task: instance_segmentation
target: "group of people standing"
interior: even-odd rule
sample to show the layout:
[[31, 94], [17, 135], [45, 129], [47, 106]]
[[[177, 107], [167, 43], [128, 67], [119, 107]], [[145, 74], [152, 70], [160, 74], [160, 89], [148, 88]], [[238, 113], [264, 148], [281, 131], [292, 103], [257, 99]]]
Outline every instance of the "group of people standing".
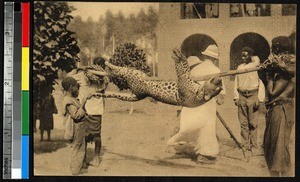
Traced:
[[[276, 62], [275, 66], [266, 66], [259, 71], [240, 74], [235, 76], [233, 101], [238, 108], [238, 117], [241, 128], [241, 143], [244, 151], [251, 151], [254, 155], [260, 147], [257, 141], [258, 117], [258, 109], [264, 101], [267, 109], [266, 118], [266, 127], [264, 135], [263, 148], [266, 161], [271, 175], [274, 176], [289, 176], [291, 164], [289, 145], [291, 130], [294, 123], [294, 108], [293, 104], [294, 100], [295, 82], [295, 57], [291, 51], [292, 43], [288, 37], [281, 36], [273, 39], [271, 48], [272, 52], [266, 62]], [[103, 70], [103, 72], [85, 69], [77, 69], [69, 73], [67, 77], [63, 79], [61, 84], [64, 92], [63, 107], [65, 129], [65, 139], [72, 141], [72, 148], [70, 169], [73, 175], [79, 174], [82, 168], [87, 167], [86, 154], [87, 142], [95, 142], [95, 153], [94, 158], [90, 165], [98, 166], [100, 162], [101, 138], [101, 127], [102, 117], [104, 110], [104, 102], [103, 98], [92, 94], [96, 92], [103, 94], [108, 83], [107, 77], [103, 76], [105, 60], [100, 57], [94, 60], [94, 65], [99, 67], [97, 70]], [[201, 164], [214, 164], [219, 153], [219, 147], [216, 134], [217, 104], [222, 105], [226, 93], [223, 81], [218, 85], [222, 90], [219, 94], [202, 105], [197, 107], [183, 107], [180, 116], [180, 131], [168, 140], [168, 145], [174, 147], [178, 154], [191, 154], [196, 163]], [[215, 65], [219, 59], [218, 48], [215, 44], [209, 46], [201, 53], [204, 59], [202, 60], [195, 56], [188, 57], [187, 61], [190, 68], [190, 76], [195, 77], [216, 73], [220, 73], [220, 69]], [[240, 50], [240, 57], [243, 63], [238, 66], [238, 70], [262, 66], [260, 58], [256, 55], [254, 50], [249, 47], [245, 47]], [[57, 113], [53, 97], [49, 95], [41, 102], [45, 112]], [[45, 118], [51, 120], [50, 124], [41, 120], [40, 128], [41, 130], [41, 140], [43, 140], [43, 134], [45, 129], [48, 133], [48, 140], [50, 140], [50, 132], [53, 128], [53, 117], [51, 113], [52, 118]], [[204, 82], [198, 82], [202, 86]], [[50, 112], [49, 108], [54, 108]]]
[[[294, 103], [295, 81], [295, 57], [292, 50], [292, 42], [288, 37], [280, 36], [272, 40], [271, 53], [267, 61], [262, 64], [260, 59], [251, 47], [245, 47], [240, 50], [240, 57], [242, 62], [237, 69], [240, 70], [257, 67], [263, 67], [258, 71], [240, 74], [235, 76], [234, 89], [234, 103], [238, 108], [238, 117], [241, 128], [241, 144], [244, 151], [251, 151], [253, 155], [257, 154], [262, 150], [257, 141], [258, 119], [258, 111], [264, 101], [267, 110], [266, 115], [266, 128], [264, 133], [263, 148], [265, 158], [271, 176], [290, 176], [291, 162], [289, 148], [289, 144], [292, 127], [294, 123]], [[168, 140], [168, 145], [173, 146], [178, 154], [190, 155], [196, 163], [205, 164], [214, 164], [219, 151], [218, 141], [216, 135], [216, 105], [223, 103], [222, 99], [225, 95], [224, 84], [222, 84], [223, 91], [219, 95], [202, 105], [197, 107], [191, 108], [183, 107], [181, 111], [180, 120], [180, 131]], [[202, 54], [205, 60], [201, 61], [198, 57], [192, 56], [187, 58], [191, 71], [190, 76], [196, 77], [221, 72], [214, 64], [218, 59], [218, 47], [210, 44]]]
[[[95, 148], [94, 147], [95, 152], [93, 160], [89, 164], [95, 166], [99, 166], [100, 161], [101, 141], [101, 130], [102, 116], [104, 112], [104, 101], [102, 97], [93, 96], [92, 93], [104, 93], [105, 90], [109, 81], [107, 77], [103, 76], [105, 59], [101, 57], [94, 58], [93, 64], [99, 71], [88, 70], [84, 68], [82, 69], [75, 69], [68, 73], [67, 77], [64, 78], [61, 84], [64, 96], [63, 101], [63, 119], [65, 129], [64, 138], [68, 141], [72, 143], [72, 148], [70, 169], [73, 175], [76, 175], [80, 173], [82, 168], [88, 167], [88, 162], [86, 160], [86, 151], [88, 142], [94, 142]], [[58, 112], [53, 95], [51, 94], [52, 90], [50, 91], [43, 88], [34, 99], [33, 128], [34, 132], [36, 132], [36, 120], [40, 121], [39, 127], [40, 131], [40, 141], [44, 142], [44, 132], [47, 132], [47, 141], [51, 141], [51, 131], [54, 127], [54, 122], [53, 114], [57, 114]]]

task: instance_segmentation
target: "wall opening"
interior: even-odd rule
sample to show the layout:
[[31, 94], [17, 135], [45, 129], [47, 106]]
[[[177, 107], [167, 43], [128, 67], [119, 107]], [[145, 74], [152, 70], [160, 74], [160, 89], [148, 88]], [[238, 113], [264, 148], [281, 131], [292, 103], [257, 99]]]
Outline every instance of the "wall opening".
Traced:
[[[254, 54], [258, 56], [260, 60], [261, 63], [265, 61], [268, 57], [270, 53], [270, 46], [267, 40], [262, 36], [256, 33], [251, 32], [249, 33], [244, 33], [236, 37], [231, 44], [230, 51], [230, 69], [233, 70], [237, 69], [238, 65], [242, 64], [241, 59], [241, 51], [243, 47], [247, 46], [253, 49], [254, 50]], [[231, 76], [230, 79], [233, 80], [235, 76]]]
[[244, 33], [235, 38], [231, 44], [230, 51], [230, 69], [236, 69], [238, 65], [242, 64], [241, 59], [241, 51], [243, 47], [247, 46], [253, 49], [254, 50], [254, 54], [258, 56], [260, 59], [261, 63], [268, 58], [268, 57], [270, 53], [270, 47], [268, 41], [262, 36], [256, 33]]
[[[215, 44], [217, 45], [215, 41], [209, 36], [204, 34], [192, 34], [183, 41], [181, 45], [181, 52], [187, 57], [192, 56], [196, 56], [201, 60], [205, 59], [204, 58], [201, 52], [205, 51], [206, 48], [210, 45]], [[220, 65], [219, 64], [217, 61], [216, 66]]]

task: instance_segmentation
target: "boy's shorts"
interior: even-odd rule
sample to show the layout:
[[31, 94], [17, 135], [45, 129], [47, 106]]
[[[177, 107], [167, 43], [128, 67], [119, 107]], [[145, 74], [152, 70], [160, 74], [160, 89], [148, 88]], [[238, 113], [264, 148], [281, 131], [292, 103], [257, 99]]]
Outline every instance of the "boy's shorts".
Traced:
[[87, 115], [84, 120], [86, 135], [86, 140], [87, 142], [96, 141], [100, 140], [101, 136], [101, 130], [102, 116], [100, 115]]

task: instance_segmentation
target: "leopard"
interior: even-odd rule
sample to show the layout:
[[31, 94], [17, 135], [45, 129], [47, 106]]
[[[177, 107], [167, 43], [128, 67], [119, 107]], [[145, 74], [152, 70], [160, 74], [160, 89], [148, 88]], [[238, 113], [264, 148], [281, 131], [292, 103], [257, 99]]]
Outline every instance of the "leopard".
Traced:
[[146, 97], [150, 97], [160, 102], [167, 104], [179, 106], [192, 107], [196, 107], [201, 105], [207, 102], [219, 93], [220, 93], [221, 89], [220, 85], [221, 83], [221, 79], [217, 77], [211, 79], [201, 83], [195, 81], [190, 78], [190, 69], [186, 58], [178, 49], [174, 49], [172, 58], [175, 60], [175, 68], [177, 77], [177, 81], [155, 80], [151, 80], [147, 74], [139, 70], [131, 68], [117, 66], [112, 64], [108, 61], [105, 62], [106, 67], [108, 68], [108, 72], [110, 76], [117, 77], [122, 79], [127, 83], [132, 94], [102, 93], [95, 93], [95, 95], [106, 98], [114, 98], [125, 101], [139, 101], [145, 99]]

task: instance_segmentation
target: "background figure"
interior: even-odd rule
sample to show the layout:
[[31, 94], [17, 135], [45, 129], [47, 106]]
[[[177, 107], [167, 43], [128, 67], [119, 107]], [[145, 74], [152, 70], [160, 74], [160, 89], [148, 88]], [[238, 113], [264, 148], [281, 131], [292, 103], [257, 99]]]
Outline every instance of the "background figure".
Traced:
[[[240, 74], [235, 76], [234, 93], [234, 101], [236, 106], [238, 106], [238, 116], [241, 127], [242, 147], [243, 145], [244, 150], [251, 150], [253, 155], [259, 153], [258, 148], [257, 136], [258, 124], [258, 111], [260, 103], [264, 101], [265, 93], [264, 89], [263, 84], [259, 78], [257, 72], [248, 72], [250, 73]], [[254, 51], [248, 47], [244, 47], [241, 51], [241, 56], [243, 63], [238, 66], [237, 70], [239, 70], [256, 67], [260, 66], [260, 59], [254, 55]]]
[[268, 101], [266, 103], [267, 112], [266, 115], [266, 127], [264, 137], [264, 147], [265, 157], [271, 176], [291, 176], [291, 163], [289, 147], [291, 131], [294, 124], [295, 115], [294, 110], [295, 82], [295, 73], [296, 69], [295, 64], [296, 59], [292, 53], [292, 47], [290, 39], [284, 36], [280, 36], [272, 39], [272, 52], [269, 58], [271, 62], [275, 61], [277, 63], [263, 71], [262, 70], [260, 75], [265, 84]]
[[53, 130], [53, 114], [57, 114], [58, 113], [56, 105], [53, 97], [51, 93], [48, 93], [40, 102], [40, 106], [39, 110], [40, 112], [39, 116], [40, 124], [40, 132], [41, 136], [40, 141], [42, 141], [44, 140], [43, 135], [45, 130], [47, 133], [47, 141], [51, 141], [51, 130]]
[[[168, 145], [173, 146], [178, 153], [192, 154], [192, 155], [196, 154], [197, 161], [195, 162], [200, 163], [213, 164], [219, 151], [218, 141], [216, 135], [216, 101], [214, 97], [206, 103], [200, 106], [192, 108], [183, 107], [180, 115], [180, 128], [179, 132], [169, 139]], [[193, 56], [189, 57], [187, 61], [190, 67], [190, 76], [201, 76], [214, 73], [218, 73], [221, 71], [213, 63], [218, 60], [218, 49], [216, 45], [210, 45], [203, 53], [205, 60], [203, 63], [198, 57]]]

